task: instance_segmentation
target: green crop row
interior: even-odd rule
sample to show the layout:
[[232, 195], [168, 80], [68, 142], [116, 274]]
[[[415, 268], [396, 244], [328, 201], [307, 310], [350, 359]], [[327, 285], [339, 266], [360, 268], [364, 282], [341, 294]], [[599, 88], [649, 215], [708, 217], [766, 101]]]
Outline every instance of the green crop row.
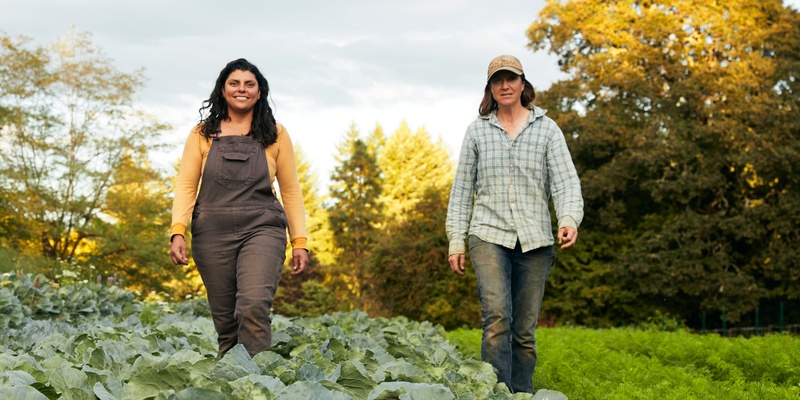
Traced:
[[[535, 386], [557, 390], [574, 399], [794, 399], [800, 398], [800, 338], [784, 335], [773, 335], [751, 338], [725, 338], [714, 335], [697, 335], [685, 331], [667, 332], [626, 329], [597, 330], [576, 328], [541, 328], [536, 331], [539, 359], [534, 378]], [[480, 356], [481, 330], [461, 329], [447, 333], [448, 339], [466, 355]]]
[[[323, 398], [340, 399], [425, 398], [458, 399], [531, 398], [527, 395], [512, 395], [497, 382], [491, 367], [480, 361], [480, 330], [443, 331], [440, 326], [397, 319], [372, 319], [357, 311], [302, 319], [274, 318], [273, 348], [251, 359], [240, 346], [221, 359], [216, 357], [216, 338], [205, 299], [176, 303], [137, 302], [131, 293], [112, 285], [88, 283], [60, 288], [32, 275], [5, 275], [0, 283], [0, 398], [7, 399], [224, 399]], [[542, 328], [537, 331], [539, 358], [534, 385], [557, 397], [558, 391], [574, 399], [800, 399], [800, 339], [783, 334], [745, 339], [693, 334], [685, 331], [666, 332], [629, 329], [596, 330], [577, 328]]]
[[216, 336], [210, 319], [193, 315], [192, 307], [170, 306], [145, 309], [140, 315], [149, 314], [150, 324], [133, 314], [120, 318], [99, 317], [78, 323], [54, 320], [30, 320], [21, 327], [0, 332], [0, 398], [7, 399], [272, 399], [530, 399], [532, 395], [510, 394], [505, 386], [496, 384], [496, 376], [488, 364], [463, 356], [445, 339], [442, 327], [400, 319], [371, 319], [361, 312], [339, 313], [313, 318], [291, 320], [277, 315], [273, 322], [273, 347], [251, 359], [242, 346], [237, 346], [221, 359], [216, 356]]
[[60, 287], [50, 282], [41, 275], [21, 274], [5, 274], [0, 279], [0, 329], [23, 327], [29, 320], [48, 319], [60, 321], [76, 321], [97, 317], [120, 317], [124, 315], [141, 311], [139, 307], [140, 303], [134, 301], [133, 293], [113, 285], [103, 285], [94, 282]]

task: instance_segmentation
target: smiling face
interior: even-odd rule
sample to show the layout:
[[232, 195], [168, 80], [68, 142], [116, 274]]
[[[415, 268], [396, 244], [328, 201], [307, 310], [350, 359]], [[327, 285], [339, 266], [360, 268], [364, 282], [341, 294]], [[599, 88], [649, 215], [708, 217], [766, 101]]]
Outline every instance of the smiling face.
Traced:
[[498, 103], [498, 107], [510, 107], [521, 103], [520, 99], [524, 88], [524, 83], [520, 76], [510, 71], [503, 70], [496, 73], [490, 78], [490, 87], [493, 98]]
[[234, 70], [227, 78], [222, 89], [223, 96], [227, 104], [229, 113], [233, 112], [242, 113], [251, 112], [260, 96], [260, 89], [256, 77], [252, 72], [241, 70]]

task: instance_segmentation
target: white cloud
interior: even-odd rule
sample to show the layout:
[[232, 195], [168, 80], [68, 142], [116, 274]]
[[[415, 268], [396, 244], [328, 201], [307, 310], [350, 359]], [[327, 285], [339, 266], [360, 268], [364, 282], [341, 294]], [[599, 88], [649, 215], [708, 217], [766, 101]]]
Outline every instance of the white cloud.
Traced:
[[560, 76], [554, 58], [527, 50], [525, 33], [545, 1], [497, 0], [490, 3], [475, 0], [341, 1], [312, 0], [293, 2], [272, 0], [225, 3], [208, 0], [113, 2], [101, 0], [39, 0], [6, 2], [0, 15], [0, 24], [8, 35], [27, 35], [40, 44], [49, 43], [72, 27], [93, 33], [94, 42], [103, 48], [121, 71], [131, 72], [144, 66], [147, 85], [139, 95], [140, 106], [174, 126], [165, 138], [175, 150], [158, 156], [158, 160], [170, 167], [180, 154], [184, 138], [198, 120], [198, 109], [208, 96], [219, 71], [232, 59], [243, 57], [258, 65], [269, 81], [278, 120], [286, 126], [295, 142], [303, 148], [321, 178], [327, 179], [333, 167], [335, 147], [353, 121], [364, 134], [379, 122], [387, 133], [393, 132], [404, 119], [413, 130], [423, 126], [434, 136], [442, 136], [455, 158], [466, 126], [476, 116], [488, 62], [498, 54], [516, 54], [525, 66], [529, 80], [541, 91]]

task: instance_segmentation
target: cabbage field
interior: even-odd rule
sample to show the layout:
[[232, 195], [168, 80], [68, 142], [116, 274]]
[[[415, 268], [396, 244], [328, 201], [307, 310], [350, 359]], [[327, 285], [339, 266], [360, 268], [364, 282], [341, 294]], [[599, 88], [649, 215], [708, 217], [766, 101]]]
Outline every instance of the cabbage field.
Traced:
[[[504, 385], [497, 385], [493, 370], [488, 364], [464, 356], [444, 338], [446, 333], [440, 326], [409, 321], [405, 318], [373, 319], [358, 311], [301, 319], [290, 319], [276, 316], [273, 321], [273, 347], [251, 359], [243, 347], [237, 346], [221, 359], [217, 357], [216, 337], [205, 300], [201, 299], [172, 304], [136, 302], [132, 293], [115, 287], [91, 283], [57, 288], [29, 275], [6, 275], [0, 286], [0, 399], [287, 399], [531, 399], [529, 394], [510, 394]], [[564, 399], [557, 393], [543, 390], [535, 399]]]
[[273, 322], [273, 347], [251, 359], [242, 347], [236, 347], [220, 360], [217, 356], [215, 334], [204, 299], [175, 303], [138, 302], [133, 294], [118, 287], [89, 283], [59, 288], [31, 275], [5, 275], [0, 283], [0, 399], [427, 399], [674, 399], [797, 399], [800, 393], [800, 339], [779, 335], [750, 339], [730, 339], [679, 332], [545, 328], [537, 330], [539, 358], [535, 379], [536, 395], [510, 394], [504, 385], [498, 385], [491, 367], [479, 360], [480, 330], [468, 329], [446, 332], [439, 326], [402, 319], [369, 318], [361, 311], [294, 319], [276, 316]]

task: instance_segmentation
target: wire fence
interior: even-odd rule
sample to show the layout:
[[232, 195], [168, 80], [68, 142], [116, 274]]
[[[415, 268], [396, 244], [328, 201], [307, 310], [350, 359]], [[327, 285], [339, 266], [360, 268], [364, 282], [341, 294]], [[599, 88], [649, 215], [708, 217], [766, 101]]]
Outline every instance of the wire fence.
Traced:
[[[641, 323], [635, 319], [623, 322], [618, 326], [636, 329], [670, 331], [689, 328], [693, 332], [699, 334], [717, 334], [724, 337], [743, 337], [747, 338], [772, 334], [783, 334], [795, 336], [800, 336], [800, 323], [786, 323], [785, 303], [780, 301], [778, 310], [769, 310], [768, 316], [761, 313], [760, 307], [756, 307], [749, 323], [753, 323], [753, 326], [743, 325], [739, 319], [737, 326], [729, 327], [726, 310], [719, 312], [702, 312], [700, 321], [695, 320], [691, 323], [677, 315], [673, 317], [663, 316], [652, 318], [648, 318], [645, 322]], [[797, 322], [797, 313], [793, 312], [788, 318], [793, 322]], [[793, 303], [790, 307], [797, 307]], [[701, 326], [698, 330], [697, 322]], [[777, 316], [773, 311], [777, 311]]]
[[784, 325], [782, 331], [778, 325], [770, 325], [758, 327], [740, 327], [720, 329], [710, 329], [703, 331], [697, 329], [697, 333], [705, 334], [712, 333], [718, 334], [725, 337], [736, 337], [740, 336], [748, 338], [755, 336], [763, 336], [763, 335], [780, 333], [800, 336], [800, 324], [791, 324], [789, 325]]
[[715, 333], [725, 337], [750, 337], [776, 333], [794, 335], [800, 335], [800, 324], [785, 324], [785, 304], [782, 300], [779, 304], [778, 325], [771, 324], [763, 325], [759, 322], [763, 322], [763, 316], [760, 312], [760, 308], [756, 307], [753, 314], [755, 326], [743, 327], [727, 327], [727, 321], [725, 309], [721, 313], [721, 320], [722, 324], [721, 328], [710, 329], [706, 329], [707, 313], [703, 310], [702, 317], [702, 328], [697, 332], [701, 334], [710, 333]]

